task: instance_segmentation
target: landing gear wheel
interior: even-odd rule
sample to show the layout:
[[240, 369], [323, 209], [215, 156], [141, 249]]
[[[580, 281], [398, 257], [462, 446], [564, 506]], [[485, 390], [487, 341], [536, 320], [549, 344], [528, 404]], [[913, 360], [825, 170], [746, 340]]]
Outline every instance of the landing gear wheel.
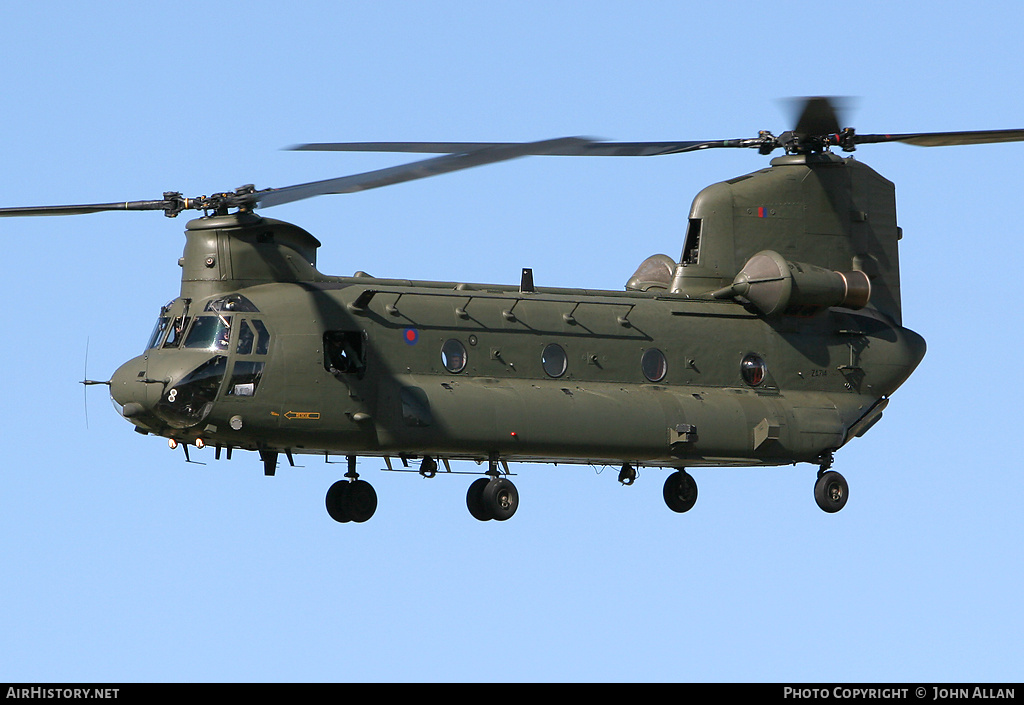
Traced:
[[329, 489], [326, 495], [326, 507], [331, 518], [340, 523], [346, 523], [352, 520], [348, 507], [348, 499], [351, 483], [346, 480], [341, 480], [334, 483]]
[[815, 483], [814, 492], [815, 501], [822, 510], [828, 513], [834, 513], [840, 511], [846, 504], [849, 491], [847, 481], [840, 473], [833, 471], [828, 471], [821, 474]]
[[349, 514], [353, 522], [361, 523], [371, 519], [377, 507], [377, 497], [374, 489], [367, 481], [357, 480], [350, 484], [347, 500]]
[[483, 499], [484, 491], [490, 481], [488, 477], [476, 479], [469, 487], [466, 500], [470, 514], [476, 519], [480, 521], [487, 521], [494, 518], [491, 514], [485, 507]]
[[489, 481], [484, 488], [482, 495], [484, 507], [496, 521], [505, 521], [514, 515], [518, 507], [519, 499], [517, 489], [511, 481], [505, 478], [496, 478]]
[[341, 480], [334, 483], [328, 490], [325, 501], [327, 510], [332, 519], [340, 523], [355, 522], [360, 523], [369, 520], [375, 512], [377, 505], [377, 497], [373, 488], [369, 483], [359, 480], [352, 482], [348, 480]]
[[695, 480], [685, 470], [679, 470], [667, 478], [663, 489], [664, 501], [673, 512], [682, 513], [689, 511], [694, 505], [697, 499], [698, 492]]

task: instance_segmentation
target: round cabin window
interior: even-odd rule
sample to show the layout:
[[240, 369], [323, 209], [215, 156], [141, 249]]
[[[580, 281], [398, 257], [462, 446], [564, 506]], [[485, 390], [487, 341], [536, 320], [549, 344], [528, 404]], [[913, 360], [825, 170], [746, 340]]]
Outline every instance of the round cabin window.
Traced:
[[445, 369], [452, 373], [458, 373], [465, 369], [467, 361], [467, 356], [465, 348], [460, 341], [453, 339], [449, 339], [443, 345], [441, 349], [441, 357]]
[[642, 371], [646, 379], [652, 382], [659, 382], [666, 376], [667, 370], [667, 361], [664, 354], [658, 348], [650, 348], [643, 352], [641, 360], [641, 365]]
[[759, 355], [751, 353], [745, 356], [741, 363], [741, 371], [743, 379], [748, 385], [756, 387], [763, 382], [767, 374], [767, 366], [764, 360]]
[[549, 344], [544, 348], [541, 359], [543, 368], [546, 374], [554, 378], [560, 377], [566, 372], [567, 366], [567, 357], [562, 347], [557, 344]]

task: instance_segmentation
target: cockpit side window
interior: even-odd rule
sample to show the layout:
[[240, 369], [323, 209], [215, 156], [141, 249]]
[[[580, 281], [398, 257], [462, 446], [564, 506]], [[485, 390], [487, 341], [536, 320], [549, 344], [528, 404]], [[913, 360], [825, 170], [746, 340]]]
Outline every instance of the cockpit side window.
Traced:
[[261, 320], [244, 319], [237, 322], [238, 336], [235, 351], [237, 355], [249, 355], [254, 354], [264, 355], [268, 353], [270, 337], [268, 330]]
[[255, 329], [257, 337], [255, 348], [255, 354], [267, 354], [269, 350], [270, 336], [269, 332], [264, 324], [261, 320], [252, 320], [250, 321]]
[[269, 349], [269, 331], [260, 319], [244, 319], [240, 317], [233, 323], [238, 331], [234, 349], [235, 355], [239, 357], [234, 360], [230, 378], [226, 393], [227, 397], [251, 397], [255, 395], [261, 380], [266, 362], [248, 357], [254, 355], [266, 355]]
[[236, 348], [236, 353], [240, 355], [248, 355], [252, 353], [255, 337], [249, 323], [243, 320], [239, 326], [238, 342]]
[[162, 315], [158, 320], [153, 330], [145, 350], [147, 350], [159, 347], [160, 343], [162, 340], [170, 323], [170, 318]]
[[254, 395], [261, 379], [265, 363], [256, 361], [235, 361], [227, 394], [229, 396], [239, 396], [250, 397]]

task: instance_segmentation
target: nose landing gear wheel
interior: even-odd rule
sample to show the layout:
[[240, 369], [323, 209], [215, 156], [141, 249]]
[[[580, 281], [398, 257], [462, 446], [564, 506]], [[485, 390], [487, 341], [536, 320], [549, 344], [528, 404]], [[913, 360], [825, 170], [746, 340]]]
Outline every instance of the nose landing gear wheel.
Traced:
[[828, 471], [821, 474], [815, 484], [814, 491], [815, 501], [822, 510], [828, 513], [834, 513], [840, 511], [846, 504], [848, 497], [848, 483], [840, 473], [833, 471]]
[[698, 492], [695, 480], [685, 470], [679, 470], [667, 478], [663, 489], [664, 501], [673, 512], [682, 513], [689, 511], [695, 504]]

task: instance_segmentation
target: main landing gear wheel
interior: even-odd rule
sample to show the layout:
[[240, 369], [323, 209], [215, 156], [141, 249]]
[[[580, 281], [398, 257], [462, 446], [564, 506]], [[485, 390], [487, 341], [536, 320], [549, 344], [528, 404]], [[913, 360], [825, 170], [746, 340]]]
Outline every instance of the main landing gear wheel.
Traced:
[[490, 480], [489, 478], [480, 478], [472, 482], [468, 490], [466, 501], [470, 514], [476, 519], [480, 521], [486, 521], [491, 519], [490, 513], [485, 510], [483, 500], [483, 492], [485, 488]]
[[689, 511], [694, 505], [697, 499], [698, 492], [695, 480], [684, 470], [680, 469], [668, 477], [664, 485], [663, 492], [664, 499], [668, 507], [674, 512], [681, 513]]
[[483, 521], [491, 520], [504, 521], [512, 517], [518, 508], [518, 492], [514, 484], [506, 478], [479, 478], [471, 484], [467, 493], [467, 506], [472, 516], [478, 520]]
[[375, 512], [377, 505], [377, 497], [374, 489], [369, 483], [361, 480], [352, 481], [340, 480], [332, 485], [328, 490], [325, 501], [327, 510], [332, 519], [340, 523], [354, 522], [361, 523], [370, 519]]
[[820, 474], [815, 484], [814, 491], [815, 501], [822, 510], [828, 513], [834, 513], [840, 511], [845, 505], [848, 499], [848, 483], [840, 473], [833, 471], [828, 471]]
[[348, 512], [348, 504], [347, 499], [351, 483], [346, 480], [340, 480], [331, 485], [326, 495], [325, 502], [327, 511], [331, 518], [340, 523], [346, 523], [352, 520]]
[[377, 497], [374, 489], [368, 482], [361, 480], [355, 480], [351, 485], [348, 496], [349, 511], [352, 521], [359, 523], [369, 520], [373, 515], [377, 507]]

